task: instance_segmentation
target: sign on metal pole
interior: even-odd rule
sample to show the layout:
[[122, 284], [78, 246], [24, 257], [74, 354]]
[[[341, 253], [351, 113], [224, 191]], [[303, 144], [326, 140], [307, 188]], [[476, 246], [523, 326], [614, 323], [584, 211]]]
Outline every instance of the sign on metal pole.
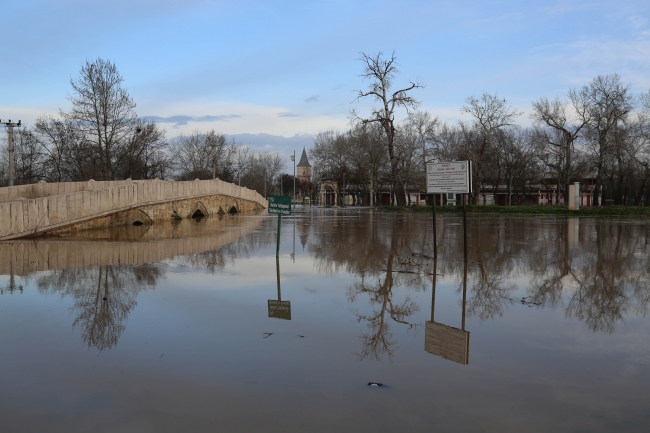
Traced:
[[277, 242], [276, 247], [276, 257], [280, 256], [279, 255], [280, 238], [281, 224], [281, 219], [282, 215], [291, 215], [291, 197], [285, 196], [280, 196], [272, 195], [268, 197], [268, 214], [277, 214], [278, 216]]
[[268, 214], [291, 215], [291, 197], [287, 196], [278, 196], [272, 195], [268, 197]]
[[452, 193], [468, 193], [472, 192], [472, 184], [471, 161], [456, 161], [452, 162], [427, 163], [427, 194]]

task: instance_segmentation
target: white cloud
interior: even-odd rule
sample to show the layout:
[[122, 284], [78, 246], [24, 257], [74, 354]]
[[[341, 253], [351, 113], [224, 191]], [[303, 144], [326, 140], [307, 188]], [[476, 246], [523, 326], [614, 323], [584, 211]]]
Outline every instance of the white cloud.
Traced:
[[[245, 104], [235, 102], [169, 104], [168, 106], [148, 107], [139, 106], [138, 111], [149, 116], [170, 117], [177, 116], [180, 112], [185, 116], [205, 119], [206, 114], [219, 120], [203, 120], [199, 123], [189, 121], [187, 124], [168, 129], [168, 136], [171, 137], [191, 132], [197, 129], [204, 130], [214, 129], [227, 134], [240, 134], [247, 133], [254, 134], [265, 133], [289, 137], [301, 134], [314, 134], [320, 131], [334, 128], [343, 129], [347, 126], [348, 121], [346, 117], [342, 116], [337, 117], [323, 114], [302, 114], [298, 116], [279, 116], [278, 113], [288, 113], [292, 111], [284, 107], [279, 107]], [[234, 113], [238, 116], [224, 117], [233, 114]]]

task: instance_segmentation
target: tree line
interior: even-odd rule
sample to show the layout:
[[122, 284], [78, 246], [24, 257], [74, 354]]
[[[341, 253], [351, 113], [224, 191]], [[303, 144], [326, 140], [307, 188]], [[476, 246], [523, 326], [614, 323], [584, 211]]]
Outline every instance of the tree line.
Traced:
[[[248, 145], [238, 143], [213, 130], [205, 132], [197, 131], [168, 140], [164, 129], [153, 121], [137, 116], [135, 103], [123, 86], [123, 79], [113, 63], [100, 58], [92, 62], [86, 61], [77, 78], [71, 80], [70, 111], [59, 110], [57, 116], [44, 115], [38, 118], [33, 126], [14, 129], [15, 162], [15, 185], [34, 183], [41, 181], [59, 182], [95, 180], [146, 179], [188, 180], [217, 178], [256, 190], [265, 195], [278, 184], [285, 163], [278, 153], [258, 153]], [[0, 186], [8, 185], [8, 144], [6, 139], [2, 145], [0, 161]]]
[[[566, 95], [552, 98], [543, 97], [533, 103], [530, 116], [532, 127], [523, 127], [516, 122], [523, 114], [509, 105], [505, 98], [489, 93], [467, 97], [460, 111], [469, 115], [470, 120], [453, 123], [444, 122], [427, 112], [419, 111], [420, 102], [410, 95], [411, 91], [424, 87], [423, 83], [412, 81], [398, 89], [393, 85], [398, 73], [394, 52], [388, 59], [380, 53], [373, 56], [362, 54], [361, 60], [364, 66], [363, 78], [369, 82], [369, 89], [358, 91], [358, 98], [371, 98], [377, 104], [366, 117], [352, 109], [350, 128], [345, 131], [327, 131], [317, 134], [311, 155], [318, 177], [344, 180], [347, 193], [356, 196], [359, 202], [369, 203], [371, 192], [380, 188], [391, 191], [392, 202], [401, 205], [409, 204], [410, 198], [404, 191], [425, 191], [426, 162], [472, 160], [473, 193], [471, 199], [474, 204], [485, 203], [487, 194], [506, 189], [507, 204], [514, 204], [513, 195], [534, 189], [546, 191], [558, 204], [561, 196], [566, 197], [569, 183], [577, 182], [592, 184], [593, 205], [601, 204], [600, 199], [623, 205], [647, 205], [650, 199], [650, 92], [636, 96], [617, 74], [600, 75], [580, 88], [569, 90]], [[406, 112], [406, 119], [400, 122], [395, 118], [400, 109]]]

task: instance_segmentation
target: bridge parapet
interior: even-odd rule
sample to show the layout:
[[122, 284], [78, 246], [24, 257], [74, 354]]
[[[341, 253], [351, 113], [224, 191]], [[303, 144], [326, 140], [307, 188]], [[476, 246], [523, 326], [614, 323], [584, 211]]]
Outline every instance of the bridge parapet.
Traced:
[[[109, 188], [117, 186], [129, 185], [135, 183], [130, 179], [125, 180], [111, 181], [96, 181], [92, 180], [80, 182], [72, 182], [50, 183], [42, 181], [35, 184], [31, 184], [7, 187], [0, 187], [0, 203], [15, 201], [20, 198], [31, 199], [60, 195], [78, 192], [86, 190], [103, 189]], [[158, 179], [152, 180], [140, 180], [136, 182], [164, 182]]]
[[8, 199], [19, 192], [29, 195], [42, 195], [31, 198], [19, 196], [10, 201], [0, 202], [0, 240], [12, 239], [50, 231], [63, 227], [144, 206], [216, 195], [227, 196], [256, 203], [262, 207], [268, 207], [268, 201], [255, 191], [216, 179], [175, 182], [158, 180], [101, 182], [90, 181], [65, 184], [43, 184], [29, 185], [32, 189], [17, 187], [0, 188], [0, 195], [4, 189], [14, 189]]

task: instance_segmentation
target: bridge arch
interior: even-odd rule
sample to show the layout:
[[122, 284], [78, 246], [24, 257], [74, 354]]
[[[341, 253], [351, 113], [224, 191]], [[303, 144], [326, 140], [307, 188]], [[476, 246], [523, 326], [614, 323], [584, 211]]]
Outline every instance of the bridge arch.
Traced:
[[196, 202], [190, 209], [188, 217], [193, 218], [202, 218], [207, 216], [211, 214], [210, 213], [207, 209], [205, 205], [200, 201], [196, 201]]
[[144, 211], [141, 209], [133, 209], [126, 212], [124, 219], [124, 223], [127, 225], [139, 226], [144, 225], [149, 225], [153, 223], [153, 219]]

